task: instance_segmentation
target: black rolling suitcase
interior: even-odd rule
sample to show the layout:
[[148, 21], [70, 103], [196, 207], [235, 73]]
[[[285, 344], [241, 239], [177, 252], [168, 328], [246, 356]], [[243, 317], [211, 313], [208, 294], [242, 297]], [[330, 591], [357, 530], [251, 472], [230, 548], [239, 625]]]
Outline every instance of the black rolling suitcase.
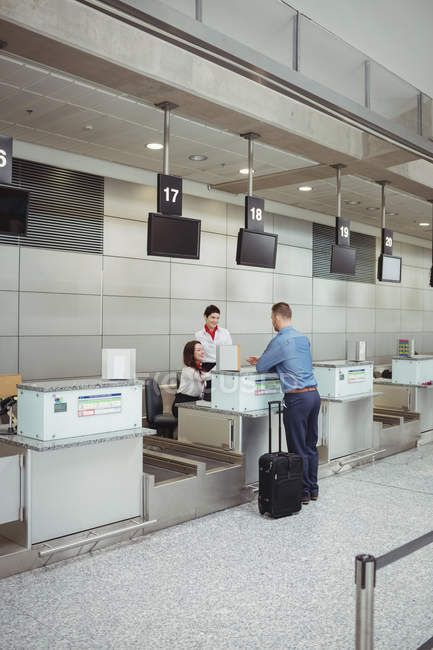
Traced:
[[[269, 416], [269, 453], [263, 454], [259, 459], [259, 489], [258, 504], [260, 514], [268, 513], [275, 518], [287, 516], [300, 511], [302, 506], [303, 482], [303, 467], [302, 458], [296, 454], [281, 451], [281, 420], [282, 410], [280, 401], [268, 402]], [[271, 418], [273, 404], [278, 404], [279, 430], [279, 451], [272, 453], [272, 427]]]

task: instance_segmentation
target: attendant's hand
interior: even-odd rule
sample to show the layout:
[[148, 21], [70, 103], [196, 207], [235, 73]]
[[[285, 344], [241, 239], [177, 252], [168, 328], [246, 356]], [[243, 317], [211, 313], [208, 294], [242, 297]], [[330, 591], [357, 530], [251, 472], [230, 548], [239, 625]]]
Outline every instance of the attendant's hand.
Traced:
[[255, 366], [257, 363], [259, 359], [260, 358], [255, 356], [251, 356], [246, 358], [247, 361], [250, 365]]

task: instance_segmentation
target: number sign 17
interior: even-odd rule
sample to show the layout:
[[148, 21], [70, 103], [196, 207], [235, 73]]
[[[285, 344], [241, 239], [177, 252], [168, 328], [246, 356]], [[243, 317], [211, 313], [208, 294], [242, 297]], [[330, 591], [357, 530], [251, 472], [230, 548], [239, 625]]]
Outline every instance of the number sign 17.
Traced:
[[182, 178], [170, 175], [158, 174], [157, 191], [157, 211], [162, 214], [167, 215], [182, 215]]

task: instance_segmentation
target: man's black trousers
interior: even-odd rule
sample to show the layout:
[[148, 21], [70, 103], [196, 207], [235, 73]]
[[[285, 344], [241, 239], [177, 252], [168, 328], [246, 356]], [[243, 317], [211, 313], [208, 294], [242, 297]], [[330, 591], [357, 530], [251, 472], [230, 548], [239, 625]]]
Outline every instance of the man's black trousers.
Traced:
[[317, 450], [318, 430], [318, 417], [320, 409], [320, 397], [317, 390], [298, 393], [285, 393], [283, 407], [283, 415], [288, 451], [300, 455], [303, 460], [304, 495], [316, 496], [318, 492], [317, 474], [318, 470], [318, 454]]

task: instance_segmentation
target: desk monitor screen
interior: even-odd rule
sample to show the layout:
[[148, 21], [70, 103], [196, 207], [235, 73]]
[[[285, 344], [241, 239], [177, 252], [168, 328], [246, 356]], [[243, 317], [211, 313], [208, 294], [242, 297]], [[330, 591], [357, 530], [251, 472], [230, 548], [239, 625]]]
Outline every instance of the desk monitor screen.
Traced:
[[356, 249], [348, 246], [343, 246], [334, 244], [332, 247], [331, 264], [330, 272], [333, 273], [355, 275], [356, 257]]
[[383, 281], [399, 283], [401, 282], [401, 262], [402, 258], [400, 257], [382, 254], [379, 256], [378, 267], [378, 280]]
[[196, 219], [191, 219], [178, 216], [167, 216], [154, 213], [149, 213], [148, 225], [147, 254], [152, 255], [193, 259], [199, 259], [200, 255], [200, 243], [201, 221]]
[[276, 262], [277, 243], [278, 239], [277, 235], [263, 232], [258, 232], [241, 228], [239, 231], [237, 243], [236, 264], [265, 268], [275, 268]]
[[15, 187], [4, 185], [0, 185], [0, 233], [18, 235], [26, 235], [29, 192]]

